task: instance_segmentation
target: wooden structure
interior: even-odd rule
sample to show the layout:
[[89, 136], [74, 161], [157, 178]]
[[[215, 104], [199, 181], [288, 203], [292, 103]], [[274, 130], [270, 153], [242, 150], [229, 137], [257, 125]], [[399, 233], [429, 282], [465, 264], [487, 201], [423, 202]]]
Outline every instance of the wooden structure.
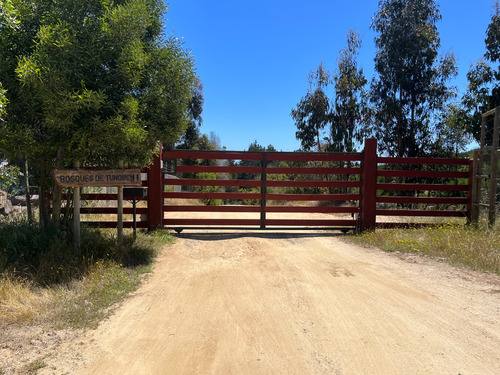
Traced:
[[[451, 158], [398, 158], [378, 156], [376, 139], [366, 139], [364, 152], [355, 153], [244, 152], [217, 151], [211, 152], [183, 150], [161, 152], [162, 158], [155, 157], [153, 165], [143, 171], [143, 186], [148, 186], [147, 207], [138, 207], [136, 213], [144, 219], [136, 223], [138, 228], [200, 229], [308, 229], [370, 230], [397, 226], [428, 225], [421, 217], [461, 217], [467, 221], [471, 221], [472, 195], [472, 160]], [[116, 207], [83, 207], [80, 212], [88, 214], [116, 214]], [[83, 200], [115, 200], [118, 194], [85, 194]], [[117, 227], [114, 221], [87, 221], [88, 226]], [[134, 223], [130, 220], [123, 223], [124, 228], [131, 228]], [[124, 208], [124, 214], [133, 214], [132, 208]], [[312, 214], [306, 219], [299, 218], [302, 213]], [[181, 189], [166, 189], [165, 186], [181, 186]], [[401, 220], [382, 220], [387, 217], [397, 217]], [[174, 173], [178, 178], [165, 178]], [[125, 201], [134, 198], [125, 196]]]
[[[472, 219], [475, 223], [479, 219], [481, 207], [488, 209], [488, 219], [490, 228], [494, 226], [495, 222], [497, 200], [498, 182], [500, 180], [498, 174], [498, 162], [500, 151], [500, 143], [499, 139], [500, 129], [500, 106], [487, 112], [482, 115], [481, 132], [479, 149], [474, 151], [474, 157], [472, 203]], [[482, 187], [489, 189], [483, 200]], [[488, 126], [488, 120], [493, 119], [493, 126]]]

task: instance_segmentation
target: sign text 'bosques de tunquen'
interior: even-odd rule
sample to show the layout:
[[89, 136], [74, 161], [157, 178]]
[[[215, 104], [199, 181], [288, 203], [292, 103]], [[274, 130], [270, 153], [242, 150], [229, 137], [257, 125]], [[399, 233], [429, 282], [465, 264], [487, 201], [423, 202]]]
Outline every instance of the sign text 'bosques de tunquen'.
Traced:
[[142, 184], [141, 177], [141, 171], [138, 169], [126, 169], [104, 170], [95, 170], [75, 169], [73, 170], [56, 170], [53, 172], [54, 178], [59, 186], [67, 187], [86, 186], [92, 187], [115, 186], [139, 186]]

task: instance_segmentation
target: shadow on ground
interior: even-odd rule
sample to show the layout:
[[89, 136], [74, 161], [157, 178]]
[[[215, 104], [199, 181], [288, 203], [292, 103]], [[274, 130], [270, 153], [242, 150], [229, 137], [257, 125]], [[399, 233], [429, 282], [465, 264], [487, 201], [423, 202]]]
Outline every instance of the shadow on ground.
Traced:
[[275, 239], [313, 238], [320, 237], [342, 237], [348, 235], [341, 232], [296, 232], [282, 232], [278, 231], [266, 232], [246, 231], [242, 232], [220, 232], [216, 231], [212, 232], [204, 232], [188, 231], [190, 232], [172, 233], [175, 237], [179, 238], [204, 241], [213, 241], [228, 240], [240, 238], [252, 238]]

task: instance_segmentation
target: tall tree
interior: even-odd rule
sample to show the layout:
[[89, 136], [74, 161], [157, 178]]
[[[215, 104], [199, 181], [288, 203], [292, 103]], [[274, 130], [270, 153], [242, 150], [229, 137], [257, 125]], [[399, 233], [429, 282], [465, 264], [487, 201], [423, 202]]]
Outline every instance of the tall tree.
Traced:
[[203, 121], [202, 116], [204, 100], [203, 91], [203, 86], [200, 79], [196, 77], [196, 83], [194, 92], [192, 97], [189, 103], [189, 111], [188, 111], [190, 119], [189, 124], [185, 131], [182, 135], [180, 143], [175, 147], [181, 149], [191, 149], [195, 147], [197, 142], [200, 137], [200, 128]]
[[434, 0], [380, 0], [378, 10], [373, 19], [372, 28], [378, 34], [375, 39], [377, 51], [375, 59], [375, 68], [377, 75], [371, 83], [371, 99], [374, 112], [375, 134], [379, 139], [381, 149], [394, 156], [420, 156], [431, 152], [440, 116], [447, 102], [454, 94], [454, 90], [447, 86], [447, 81], [458, 73], [453, 54], [447, 54], [439, 59], [438, 52], [440, 41], [436, 24], [442, 18]]
[[367, 81], [361, 68], [358, 68], [357, 59], [362, 43], [360, 34], [351, 29], [347, 34], [347, 47], [340, 51], [337, 63], [337, 70], [333, 77], [335, 89], [335, 97], [333, 105], [333, 110], [331, 128], [331, 143], [330, 150], [338, 152], [350, 152], [355, 151], [355, 142], [361, 142], [364, 134], [362, 127], [362, 117], [365, 110], [365, 88]]
[[467, 111], [468, 115], [466, 119], [468, 128], [476, 140], [480, 141], [481, 125], [481, 114], [495, 108], [500, 105], [500, 3], [496, 0], [493, 7], [493, 12], [490, 23], [487, 28], [485, 41], [486, 51], [485, 55], [467, 72], [468, 86], [467, 91], [462, 100], [464, 106]]
[[301, 143], [302, 150], [309, 151], [316, 146], [318, 151], [321, 151], [321, 135], [323, 130], [329, 122], [330, 118], [330, 106], [329, 99], [324, 90], [330, 82], [330, 74], [325, 68], [321, 62], [317, 70], [313, 71], [309, 77], [309, 88], [307, 94], [301, 99], [296, 108], [291, 110], [291, 115], [295, 122], [297, 128], [296, 137]]
[[105, 0], [40, 0], [35, 3], [27, 0], [8, 0], [1, 3], [9, 5], [8, 12], [0, 12], [0, 16], [7, 20], [0, 28], [0, 56], [3, 63], [0, 69], [0, 80], [7, 91], [9, 106], [5, 121], [0, 124], [0, 148], [11, 157], [30, 158], [41, 170], [41, 176], [48, 180], [50, 170], [59, 166], [70, 166], [77, 160], [88, 166], [115, 167], [120, 159], [131, 165], [143, 166], [149, 160], [158, 141], [172, 144], [186, 128], [190, 119], [188, 107], [196, 89], [193, 61], [177, 38], [163, 35], [163, 19], [166, 9], [161, 0], [119, 0], [112, 2]]

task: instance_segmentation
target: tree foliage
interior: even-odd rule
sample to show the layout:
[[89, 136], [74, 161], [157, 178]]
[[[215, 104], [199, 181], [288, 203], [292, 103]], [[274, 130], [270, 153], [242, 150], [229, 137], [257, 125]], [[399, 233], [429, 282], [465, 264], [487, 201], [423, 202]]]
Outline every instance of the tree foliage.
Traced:
[[[10, 14], [16, 21], [2, 26], [0, 51], [3, 60], [9, 61], [1, 70], [0, 79], [7, 90], [7, 97], [13, 108], [7, 113], [6, 120], [0, 131], [3, 139], [9, 139], [8, 143], [1, 146], [11, 153], [26, 157], [35, 155], [46, 160], [58, 159], [59, 164], [69, 165], [76, 159], [87, 165], [112, 167], [120, 160], [135, 165], [144, 165], [150, 157], [157, 141], [173, 143], [186, 127], [189, 121], [188, 104], [195, 90], [194, 63], [179, 41], [162, 33], [163, 2], [155, 0], [135, 0], [110, 2], [106, 0], [75, 1], [71, 0], [41, 1], [36, 4], [23, 0], [12, 0]], [[28, 147], [13, 148], [19, 141]]]
[[361, 142], [364, 132], [362, 128], [364, 111], [366, 113], [365, 92], [365, 88], [367, 81], [361, 68], [358, 68], [357, 59], [362, 43], [360, 34], [351, 29], [347, 34], [347, 47], [340, 51], [337, 63], [337, 70], [333, 77], [335, 89], [335, 97], [333, 103], [333, 108], [331, 130], [330, 150], [338, 152], [351, 152], [355, 151], [355, 142]]
[[295, 122], [297, 128], [296, 137], [299, 141], [300, 139], [302, 150], [309, 151], [316, 146], [318, 151], [321, 151], [321, 135], [322, 131], [330, 121], [330, 106], [329, 99], [325, 91], [326, 86], [330, 83], [330, 74], [325, 68], [321, 62], [317, 69], [310, 74], [309, 79], [309, 88], [307, 93], [299, 102], [296, 108], [291, 110], [291, 115]]
[[[358, 68], [357, 59], [362, 43], [360, 34], [351, 29], [347, 34], [347, 46], [340, 51], [335, 72], [332, 76], [322, 63], [309, 76], [309, 88], [307, 93], [299, 102], [296, 108], [292, 110], [291, 114], [297, 128], [296, 138], [301, 141], [301, 146], [303, 150], [309, 151], [315, 147], [320, 151], [350, 152], [354, 151], [356, 142], [361, 141], [363, 134], [363, 113], [366, 112], [365, 93], [366, 79], [361, 68]], [[327, 89], [333, 83], [334, 89], [334, 95], [332, 100], [327, 94]]]
[[375, 39], [377, 51], [375, 58], [375, 69], [378, 75], [371, 83], [371, 98], [374, 114], [375, 134], [379, 140], [380, 148], [394, 156], [421, 156], [432, 152], [435, 135], [440, 125], [439, 116], [454, 93], [453, 89], [447, 86], [447, 81], [458, 73], [453, 54], [446, 54], [438, 59], [440, 41], [436, 24], [442, 18], [434, 0], [382, 0], [379, 4], [379, 9], [373, 19], [372, 28], [378, 34]]
[[157, 142], [175, 143], [190, 121], [201, 113], [200, 108], [189, 110], [194, 95], [199, 95], [193, 60], [177, 38], [165, 35], [162, 30], [166, 8], [161, 0], [38, 0], [34, 2], [26, 0], [3, 0], [0, 15], [0, 81], [4, 87], [9, 105], [4, 120], [0, 125], [0, 150], [10, 159], [29, 159], [46, 179], [53, 168], [70, 166], [77, 160], [84, 166], [115, 168], [121, 159], [128, 165], [146, 166], [156, 148]]
[[490, 23], [487, 28], [485, 42], [486, 52], [482, 58], [475, 64], [471, 68], [467, 73], [468, 85], [466, 94], [462, 97], [462, 102], [468, 115], [466, 119], [466, 125], [468, 130], [478, 142], [480, 140], [481, 128], [481, 114], [495, 108], [500, 105], [500, 4], [496, 0]]

